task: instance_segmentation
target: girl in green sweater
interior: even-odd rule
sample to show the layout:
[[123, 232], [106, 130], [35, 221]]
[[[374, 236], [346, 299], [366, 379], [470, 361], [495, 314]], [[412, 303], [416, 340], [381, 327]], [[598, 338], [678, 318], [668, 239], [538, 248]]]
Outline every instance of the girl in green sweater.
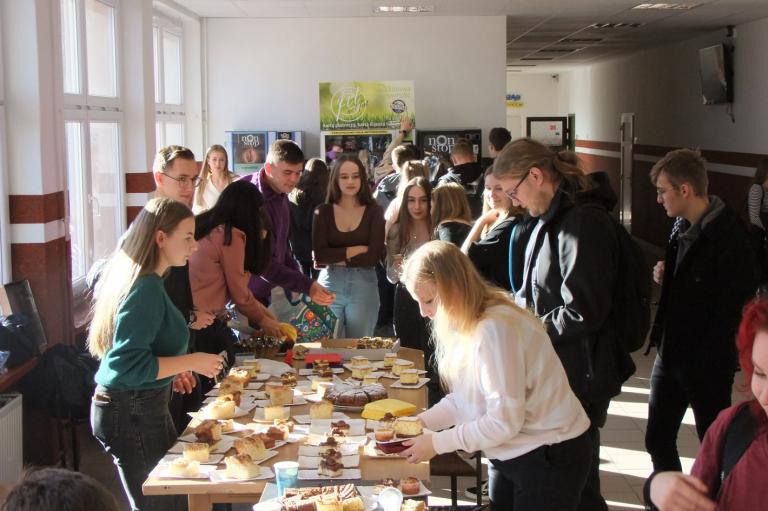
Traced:
[[219, 355], [200, 353], [187, 354], [188, 332], [186, 321], [165, 292], [162, 279], [171, 266], [183, 266], [196, 249], [194, 216], [187, 206], [167, 198], [158, 198], [150, 201], [136, 218], [120, 248], [110, 257], [98, 286], [88, 341], [89, 351], [101, 361], [96, 377], [97, 386], [92, 402], [91, 419], [94, 435], [113, 457], [132, 510], [183, 509], [183, 501], [174, 497], [143, 497], [141, 487], [149, 473], [178, 438], [168, 408], [171, 381], [176, 374], [191, 370], [211, 378], [221, 369], [223, 361]]

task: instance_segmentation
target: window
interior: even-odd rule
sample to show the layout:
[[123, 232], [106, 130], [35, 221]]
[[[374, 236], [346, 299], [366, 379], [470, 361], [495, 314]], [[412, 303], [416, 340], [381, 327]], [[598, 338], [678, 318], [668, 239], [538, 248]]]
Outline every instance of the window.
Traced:
[[85, 0], [85, 14], [88, 94], [92, 96], [111, 97], [117, 97], [117, 81], [115, 31], [115, 8], [100, 0]]
[[158, 14], [153, 21], [154, 64], [155, 82], [156, 122], [156, 142], [158, 148], [171, 144], [184, 145], [184, 118], [185, 114], [183, 88], [183, 62], [182, 29], [180, 25], [165, 17]]
[[121, 150], [123, 108], [119, 84], [119, 53], [118, 48], [119, 0], [61, 0], [61, 42], [64, 94], [64, 126], [66, 153], [69, 232], [71, 251], [73, 288], [77, 294], [83, 289], [86, 272], [94, 262], [108, 255], [114, 248], [125, 227], [125, 207]]

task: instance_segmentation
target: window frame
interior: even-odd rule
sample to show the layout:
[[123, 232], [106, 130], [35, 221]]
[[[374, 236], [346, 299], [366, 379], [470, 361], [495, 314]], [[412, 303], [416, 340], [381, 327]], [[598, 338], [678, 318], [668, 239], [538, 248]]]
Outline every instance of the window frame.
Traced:
[[[158, 148], [168, 145], [166, 138], [166, 124], [171, 123], [181, 123], [182, 140], [171, 142], [184, 146], [186, 139], [186, 100], [184, 78], [184, 32], [182, 24], [171, 19], [155, 10], [153, 17], [153, 49], [155, 76], [155, 97], [156, 141]], [[179, 83], [181, 100], [179, 104], [170, 104], [165, 102], [165, 76], [166, 78], [164, 43], [163, 32], [169, 32], [179, 38]]]
[[4, 79], [3, 49], [2, 44], [2, 27], [0, 23], [0, 285], [5, 283], [11, 281], [12, 277], [10, 254], [10, 235], [9, 200], [8, 196], [9, 192], [9, 181], [7, 169], [6, 148], [6, 123]]
[[[77, 297], [83, 294], [86, 287], [85, 278], [88, 270], [95, 261], [94, 252], [94, 236], [92, 203], [93, 193], [91, 154], [91, 123], [105, 122], [118, 124], [118, 144], [116, 186], [114, 192], [116, 199], [115, 209], [116, 213], [115, 224], [119, 238], [126, 228], [125, 160], [124, 156], [125, 146], [124, 113], [122, 91], [122, 74], [121, 0], [94, 0], [113, 8], [115, 79], [116, 98], [89, 95], [88, 86], [87, 46], [85, 11], [85, 0], [59, 0], [74, 2], [77, 15], [76, 30], [79, 94], [64, 93], [64, 102], [62, 128], [66, 137], [66, 123], [75, 122], [80, 124], [82, 164], [78, 183], [69, 183], [69, 167], [66, 172], [67, 198], [73, 185], [80, 187], [86, 200], [79, 204], [75, 204], [68, 200], [69, 207], [67, 211], [67, 238], [71, 241], [70, 226], [75, 217], [84, 219], [82, 227], [85, 243], [85, 275], [79, 276], [70, 275], [73, 288], [73, 294]], [[69, 154], [65, 160], [69, 166]], [[61, 72], [64, 76], [63, 59]], [[65, 139], [65, 148], [69, 141]]]

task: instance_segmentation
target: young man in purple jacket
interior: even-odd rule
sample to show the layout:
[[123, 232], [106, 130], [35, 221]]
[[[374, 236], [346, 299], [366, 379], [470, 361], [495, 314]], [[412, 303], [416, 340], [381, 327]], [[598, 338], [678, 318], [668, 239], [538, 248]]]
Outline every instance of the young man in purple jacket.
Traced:
[[259, 188], [264, 200], [263, 208], [271, 220], [272, 226], [270, 233], [271, 239], [272, 255], [268, 269], [262, 275], [252, 276], [249, 286], [255, 297], [265, 305], [269, 306], [271, 289], [278, 286], [290, 291], [308, 294], [313, 301], [321, 305], [330, 305], [333, 301], [333, 295], [325, 288], [302, 273], [289, 247], [289, 238], [290, 218], [287, 194], [291, 192], [298, 182], [303, 169], [304, 159], [303, 151], [293, 142], [286, 140], [278, 140], [270, 146], [264, 167], [258, 172], [241, 178], [251, 182]]

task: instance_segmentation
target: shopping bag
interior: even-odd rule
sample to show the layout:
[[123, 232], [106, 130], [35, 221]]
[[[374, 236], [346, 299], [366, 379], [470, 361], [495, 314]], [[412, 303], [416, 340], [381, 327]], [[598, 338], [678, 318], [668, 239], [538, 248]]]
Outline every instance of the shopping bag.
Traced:
[[304, 307], [303, 303], [300, 299], [292, 300], [292, 293], [281, 287], [274, 287], [271, 292], [270, 306], [268, 308], [279, 322], [290, 322], [297, 317]]
[[337, 318], [335, 314], [331, 311], [329, 307], [320, 305], [314, 302], [307, 295], [302, 295], [301, 299], [294, 302], [288, 297], [289, 302], [293, 305], [303, 304], [299, 312], [294, 319], [289, 322], [297, 329], [297, 343], [314, 342], [335, 337], [336, 332]]

